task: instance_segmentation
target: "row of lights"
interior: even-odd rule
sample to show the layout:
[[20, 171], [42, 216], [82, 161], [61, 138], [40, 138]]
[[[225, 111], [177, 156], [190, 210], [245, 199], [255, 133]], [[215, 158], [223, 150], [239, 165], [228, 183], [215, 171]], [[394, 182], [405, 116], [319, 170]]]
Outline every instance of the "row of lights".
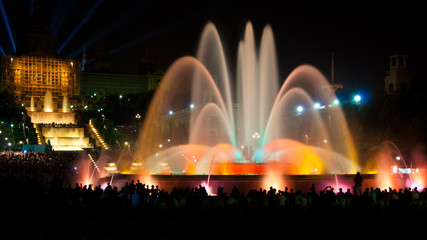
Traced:
[[103, 149], [107, 149], [108, 151], [109, 147], [107, 144], [108, 143], [105, 143], [101, 136], [95, 127], [91, 124], [90, 123], [90, 127], [91, 129], [94, 133], [98, 140], [101, 144]]
[[[353, 101], [357, 104], [359, 104], [361, 102], [362, 98], [360, 95], [356, 95], [353, 97]], [[321, 105], [319, 102], [315, 102], [313, 106], [316, 110], [320, 109], [324, 109], [325, 107], [325, 105]], [[302, 114], [304, 111], [304, 107], [302, 105], [298, 105], [296, 108], [296, 112], [299, 114]], [[334, 99], [332, 103], [332, 106], [338, 106], [340, 103], [341, 102], [337, 99]]]
[[100, 172], [100, 170], [96, 163], [93, 159], [91, 155], [89, 153], [88, 155], [92, 163], [97, 171]]
[[[7, 145], [10, 146], [12, 145], [9, 141]], [[9, 139], [7, 137], [3, 139], [6, 141]], [[0, 131], [0, 135], [2, 133], [1, 129]]]
[[[13, 126], [15, 125], [11, 124], [10, 125], [11, 131], [13, 134]], [[7, 146], [11, 147], [9, 146], [12, 146], [12, 142], [8, 142], [7, 145]], [[23, 141], [21, 140], [17, 143], [21, 145], [23, 144]], [[7, 141], [10, 139], [7, 137], [5, 137], [4, 140]], [[1, 121], [0, 124], [4, 124], [4, 121]], [[2, 134], [2, 132], [0, 129], [0, 134]], [[27, 126], [26, 128], [28, 128]]]
[[[172, 116], [174, 114], [173, 110], [169, 110], [168, 113], [169, 116]], [[195, 105], [194, 104], [190, 104], [189, 107], [189, 109], [194, 109], [195, 107]]]
[[[358, 104], [361, 102], [362, 98], [360, 95], [356, 95], [353, 97], [353, 101], [357, 104]], [[323, 109], [325, 108], [324, 104], [323, 107], [319, 102], [315, 102], [313, 107], [315, 108], [313, 109]], [[304, 112], [304, 108], [302, 105], [298, 105], [296, 108], [296, 112], [300, 114]], [[334, 99], [332, 103], [333, 106], [338, 106], [340, 103], [341, 102], [337, 99]], [[174, 114], [173, 110], [169, 110], [168, 113], [168, 115], [172, 116]], [[195, 105], [194, 104], [190, 104], [189, 107], [190, 109], [194, 109], [195, 107]]]

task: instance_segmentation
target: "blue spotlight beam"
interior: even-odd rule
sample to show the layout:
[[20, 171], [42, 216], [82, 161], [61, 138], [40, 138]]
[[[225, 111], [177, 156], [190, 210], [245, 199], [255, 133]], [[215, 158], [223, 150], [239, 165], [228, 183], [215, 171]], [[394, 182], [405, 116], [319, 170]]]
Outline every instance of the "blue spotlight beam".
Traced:
[[[218, 5], [218, 6], [212, 8], [206, 9], [190, 16], [181, 19], [161, 28], [157, 30], [151, 32], [134, 40], [117, 47], [116, 48], [109, 51], [109, 54], [114, 54], [128, 48], [133, 46], [139, 43], [157, 36], [167, 32], [173, 29], [174, 28], [201, 17], [221, 6]], [[220, 2], [223, 4], [219, 4], [222, 6], [225, 2]]]
[[96, 42], [97, 38], [97, 36], [92, 36], [91, 38], [84, 42], [85, 46], [83, 46], [79, 47], [70, 54], [67, 58], [67, 59], [71, 59], [76, 57], [80, 54], [82, 54], [84, 48], [86, 47], [86, 49], [91, 46]]
[[[107, 36], [113, 32], [119, 27], [121, 26], [128, 21], [133, 17], [139, 13], [140, 13], [141, 9], [142, 9], [149, 6], [150, 5], [152, 1], [145, 2], [142, 5], [142, 1], [137, 1], [137, 5], [134, 5], [124, 12], [118, 17], [113, 20], [104, 28], [103, 35]], [[96, 34], [90, 38], [86, 41], [85, 42], [86, 48], [87, 48], [93, 45], [97, 41], [98, 35]], [[74, 58], [78, 55], [82, 53], [83, 49], [83, 47], [79, 47], [71, 53], [68, 57], [69, 59]]]
[[102, 3], [104, 1], [102, 0], [97, 0], [97, 1], [87, 14], [85, 16], [75, 29], [73, 31], [63, 44], [60, 47], [57, 51], [58, 55], [68, 43], [75, 35], [81, 28], [86, 22], [89, 19]]
[[29, 16], [33, 16], [33, 7], [35, 0], [30, 0], [29, 3]]
[[53, 36], [56, 37], [61, 29], [62, 26], [69, 13], [73, 6], [75, 2], [76, 1], [69, 1], [63, 0], [57, 2], [57, 5], [54, 12], [52, 17], [51, 18], [50, 23], [52, 30]]
[[3, 4], [2, 0], [0, 0], [0, 10], [4, 20], [8, 33], [10, 40], [12, 44], [14, 54], [16, 52], [16, 48], [13, 36], [11, 30], [8, 20], [8, 18]]
[[2, 47], [0, 45], [0, 51], [4, 57], [5, 55], [6, 57], [6, 54]]

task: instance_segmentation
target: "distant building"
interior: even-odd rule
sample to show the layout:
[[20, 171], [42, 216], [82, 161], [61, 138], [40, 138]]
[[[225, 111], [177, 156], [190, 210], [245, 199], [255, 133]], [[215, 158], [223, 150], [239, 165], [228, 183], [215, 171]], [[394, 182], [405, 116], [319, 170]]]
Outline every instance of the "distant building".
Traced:
[[61, 100], [66, 94], [69, 97], [73, 97], [79, 95], [79, 80], [78, 69], [75, 62], [72, 60], [66, 60], [53, 56], [22, 55], [18, 56], [12, 56], [10, 55], [2, 58], [1, 66], [2, 84], [2, 89], [10, 91], [12, 93], [20, 99], [22, 103], [30, 103], [31, 97], [43, 99], [47, 91], [50, 91], [55, 101]]
[[89, 66], [90, 71], [99, 72], [105, 72], [103, 73], [111, 72], [111, 62], [108, 55], [107, 46], [104, 37], [104, 36], [101, 31], [98, 35], [98, 40], [96, 44], [95, 45], [93, 61], [91, 62], [90, 67]]
[[80, 82], [81, 86], [81, 95], [91, 95], [95, 93], [101, 95], [106, 93], [117, 94], [133, 94], [155, 90], [157, 86], [164, 74], [162, 71], [153, 72], [153, 63], [148, 54], [148, 50], [147, 49], [146, 54], [140, 63], [140, 70], [139, 74], [132, 74], [112, 73], [111, 70], [111, 61], [110, 63], [106, 42], [101, 32], [98, 37], [98, 40], [95, 46], [94, 55], [90, 62], [86, 62], [86, 52], [84, 49], [81, 62], [83, 66], [80, 66], [81, 72]]
[[107, 46], [104, 36], [100, 33], [94, 49], [93, 58], [88, 59], [85, 47], [81, 61], [62, 58], [56, 54], [53, 48], [53, 35], [48, 23], [40, 13], [38, 1], [34, 1], [34, 12], [23, 28], [20, 46], [15, 54], [1, 57], [0, 86], [1, 91], [6, 90], [14, 94], [21, 102], [28, 106], [32, 97], [39, 103], [49, 90], [52, 94], [54, 103], [61, 103], [64, 95], [71, 99], [83, 95], [110, 93], [115, 94], [124, 94], [145, 92], [155, 90], [164, 73], [160, 71], [154, 71], [154, 65], [147, 51], [140, 63], [140, 74], [125, 74], [111, 73], [111, 62], [109, 58]]
[[391, 53], [389, 56], [389, 69], [387, 72], [385, 79], [385, 92], [389, 94], [399, 92], [407, 92], [411, 90], [412, 84], [412, 76], [407, 66], [407, 55], [399, 53]]
[[102, 94], [106, 93], [117, 94], [131, 94], [150, 91], [155, 89], [158, 83], [163, 75], [163, 72], [158, 72], [148, 75], [140, 75], [107, 73], [95, 72], [81, 72], [81, 94], [83, 95]]
[[139, 64], [139, 73], [142, 75], [149, 75], [153, 73], [154, 71], [154, 63], [149, 54], [149, 51], [147, 47], [146, 52], [145, 56], [141, 59], [141, 60]]
[[79, 95], [79, 74], [78, 64], [72, 60], [65, 60], [55, 55], [53, 49], [53, 38], [51, 30], [47, 21], [41, 16], [37, 2], [35, 2], [34, 9], [34, 14], [28, 20], [23, 29], [21, 43], [16, 55], [10, 55], [6, 56], [1, 59], [1, 80], [2, 90], [9, 91], [19, 98], [22, 103], [29, 104], [31, 97], [39, 98], [43, 98], [48, 90], [50, 91], [55, 101], [61, 100], [65, 94], [69, 97], [73, 97]]

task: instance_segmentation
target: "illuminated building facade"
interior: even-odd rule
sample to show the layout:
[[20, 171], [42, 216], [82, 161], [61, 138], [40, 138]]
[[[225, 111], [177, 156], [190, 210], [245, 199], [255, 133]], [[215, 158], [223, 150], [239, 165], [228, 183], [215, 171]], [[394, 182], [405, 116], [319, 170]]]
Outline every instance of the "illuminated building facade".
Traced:
[[3, 57], [1, 63], [1, 84], [2, 90], [6, 90], [12, 93], [18, 98], [20, 102], [29, 105], [31, 98], [42, 99], [45, 95], [47, 91], [51, 91], [54, 102], [61, 102], [65, 94], [69, 98], [79, 95], [79, 72], [78, 64], [73, 60], [66, 60], [56, 55], [53, 46], [53, 35], [47, 20], [40, 10], [39, 2], [35, 0], [33, 8], [33, 15], [29, 17], [22, 30], [20, 44], [17, 50], [14, 54]]
[[125, 74], [106, 73], [94, 72], [85, 72], [81, 72], [80, 78], [81, 92], [82, 95], [103, 94], [107, 93], [116, 94], [133, 94], [155, 90], [164, 72], [159, 71], [149, 75]]
[[32, 96], [35, 98], [43, 98], [48, 90], [51, 92], [54, 99], [60, 101], [64, 96], [73, 97], [79, 95], [79, 70], [78, 65], [72, 60], [66, 60], [53, 56], [22, 55], [20, 56], [7, 56], [2, 59], [1, 71], [2, 77], [2, 89], [9, 91], [19, 98], [20, 98], [22, 103], [29, 103]]

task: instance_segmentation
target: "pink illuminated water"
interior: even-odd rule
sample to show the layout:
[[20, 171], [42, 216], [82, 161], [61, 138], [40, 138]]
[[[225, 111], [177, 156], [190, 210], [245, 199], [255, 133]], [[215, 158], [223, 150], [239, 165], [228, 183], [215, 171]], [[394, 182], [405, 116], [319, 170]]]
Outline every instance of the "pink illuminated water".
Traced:
[[392, 141], [384, 141], [378, 146], [371, 149], [368, 153], [368, 160], [365, 168], [365, 172], [376, 174], [376, 185], [382, 189], [390, 187], [395, 188], [403, 188], [407, 187], [412, 188], [416, 187], [419, 189], [425, 188], [425, 158], [423, 154], [415, 150], [409, 160], [402, 154], [397, 146]]
[[97, 158], [93, 155], [82, 153], [80, 155], [76, 165], [74, 166], [75, 176], [74, 182], [78, 183], [82, 183], [84, 185], [95, 185], [99, 183], [99, 180], [107, 176], [112, 175], [107, 171], [108, 167], [108, 164], [114, 160], [107, 154], [102, 154]]

